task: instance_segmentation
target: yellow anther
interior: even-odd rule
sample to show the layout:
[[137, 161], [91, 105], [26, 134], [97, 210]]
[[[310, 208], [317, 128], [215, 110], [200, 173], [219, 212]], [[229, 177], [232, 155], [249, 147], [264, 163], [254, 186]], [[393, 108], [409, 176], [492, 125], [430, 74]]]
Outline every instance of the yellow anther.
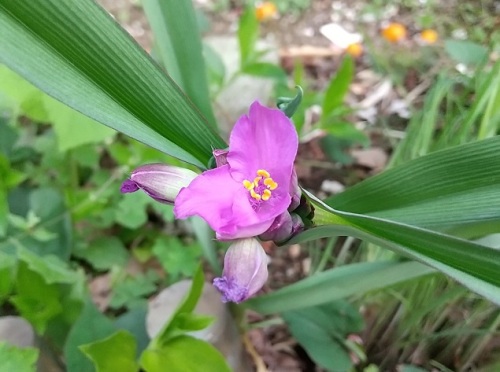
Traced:
[[262, 196], [262, 200], [265, 201], [269, 200], [269, 199], [271, 196], [271, 191], [267, 189], [265, 191], [264, 189]]
[[256, 177], [253, 182], [256, 187], [260, 184], [259, 183], [262, 179], [262, 177]]
[[254, 185], [253, 183], [247, 180], [244, 180], [243, 183], [244, 187], [248, 190], [249, 190], [253, 189]]
[[270, 173], [265, 170], [260, 169], [260, 170], [257, 171], [257, 174], [262, 177], [267, 178], [268, 178], [270, 177]]
[[261, 195], [257, 194], [252, 188], [250, 191], [251, 197], [257, 200], [260, 200], [261, 199]]
[[264, 185], [265, 185], [271, 190], [275, 190], [277, 188], [278, 184], [271, 178], [266, 178], [264, 181]]

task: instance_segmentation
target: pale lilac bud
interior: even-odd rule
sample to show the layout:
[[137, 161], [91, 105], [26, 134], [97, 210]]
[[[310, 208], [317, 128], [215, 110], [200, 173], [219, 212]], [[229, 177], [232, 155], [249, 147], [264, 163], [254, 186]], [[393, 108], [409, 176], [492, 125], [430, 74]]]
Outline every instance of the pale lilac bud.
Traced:
[[247, 299], [252, 296], [260, 290], [267, 280], [268, 276], [267, 263], [268, 265], [268, 258], [260, 243], [254, 237], [245, 239], [235, 240], [226, 253], [224, 261], [224, 268], [222, 276], [214, 279], [213, 284], [221, 293], [223, 302], [232, 302], [239, 303]]
[[300, 205], [301, 194], [301, 190], [298, 184], [298, 178], [295, 169], [293, 169], [291, 178], [290, 189], [291, 203], [289, 207], [288, 206], [288, 211], [292, 212], [293, 211]]
[[229, 163], [227, 161], [228, 150], [220, 149], [214, 149], [212, 153], [213, 153], [217, 167], [220, 167]]
[[187, 187], [190, 183], [198, 174], [188, 169], [161, 164], [149, 164], [141, 166], [133, 171], [128, 179], [123, 182], [120, 189], [121, 193], [129, 193], [134, 192], [140, 189], [152, 198], [161, 203], [173, 204], [176, 197], [183, 187]]
[[295, 234], [303, 229], [304, 225], [300, 217], [294, 213], [284, 212], [275, 219], [272, 224], [267, 231], [258, 236], [262, 240], [271, 240], [277, 243], [281, 243], [286, 241], [290, 239]]

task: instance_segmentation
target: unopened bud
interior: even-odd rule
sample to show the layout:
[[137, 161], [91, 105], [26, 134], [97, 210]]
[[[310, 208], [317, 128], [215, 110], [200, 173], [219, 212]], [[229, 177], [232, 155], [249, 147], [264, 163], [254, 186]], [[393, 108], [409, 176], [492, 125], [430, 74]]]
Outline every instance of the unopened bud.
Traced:
[[198, 174], [188, 169], [161, 164], [149, 164], [141, 166], [133, 171], [128, 179], [122, 183], [120, 191], [123, 193], [129, 193], [134, 192], [140, 189], [144, 191], [147, 195], [159, 202], [169, 204], [173, 204], [176, 197], [183, 187], [187, 187], [190, 183]]

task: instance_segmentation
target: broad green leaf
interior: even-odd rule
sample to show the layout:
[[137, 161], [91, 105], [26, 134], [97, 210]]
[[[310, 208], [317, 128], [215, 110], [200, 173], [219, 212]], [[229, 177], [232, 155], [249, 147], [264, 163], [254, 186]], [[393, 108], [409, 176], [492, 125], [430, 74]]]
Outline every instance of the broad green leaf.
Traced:
[[317, 207], [315, 220], [318, 224], [323, 225], [309, 230], [292, 239], [291, 243], [313, 238], [340, 235], [348, 235], [360, 238], [387, 248], [433, 267], [495, 303], [500, 304], [500, 255], [500, 251], [447, 235], [401, 223], [364, 215], [344, 212], [330, 208], [312, 195], [307, 193]]
[[196, 16], [192, 1], [164, 0], [144, 0], [142, 3], [155, 37], [155, 45], [159, 52], [159, 56], [168, 73], [200, 110], [211, 125], [215, 125], [215, 119], [210, 102], [201, 42]]
[[116, 330], [111, 321], [102, 314], [89, 299], [83, 309], [79, 317], [74, 324], [69, 333], [64, 348], [64, 355], [68, 372], [94, 372], [95, 369], [92, 363], [80, 349], [80, 346], [100, 340], [113, 334]]
[[10, 299], [21, 315], [30, 322], [39, 334], [43, 334], [45, 332], [48, 322], [63, 311], [62, 307], [60, 303], [60, 292], [55, 284], [48, 284], [42, 275], [29, 269], [26, 263], [21, 262], [18, 266], [15, 286], [16, 294]]
[[115, 237], [102, 237], [94, 240], [84, 249], [74, 252], [75, 255], [86, 260], [97, 270], [104, 270], [112, 268], [114, 266], [124, 267], [130, 258], [130, 254], [129, 254], [121, 240]]
[[80, 277], [76, 272], [69, 269], [66, 263], [55, 256], [39, 256], [24, 248], [19, 247], [18, 252], [18, 259], [26, 263], [30, 270], [42, 276], [47, 284], [60, 283], [64, 283], [71, 284], [76, 282]]
[[198, 244], [192, 244], [187, 246], [178, 239], [172, 238], [159, 237], [153, 246], [152, 250], [169, 276], [171, 276], [172, 281], [178, 280], [181, 275], [188, 276], [188, 277], [194, 274], [199, 265], [201, 254], [201, 250]]
[[303, 308], [305, 309], [286, 312], [282, 315], [295, 339], [302, 345], [310, 357], [321, 366], [329, 371], [349, 371], [352, 367], [352, 362], [349, 354], [350, 350], [346, 346], [345, 340], [348, 334], [360, 332], [363, 327], [363, 319], [357, 310], [347, 302], [338, 301], [336, 302], [327, 304], [320, 306]]
[[9, 344], [5, 342], [0, 342], [0, 371], [31, 372], [37, 371], [36, 364], [38, 357], [39, 351], [34, 348], [20, 348]]
[[152, 202], [153, 200], [143, 192], [137, 192], [130, 194], [124, 195], [122, 199], [116, 207], [116, 222], [130, 229], [136, 229], [145, 224], [147, 220], [146, 206]]
[[162, 348], [154, 349], [149, 349], [145, 350], [141, 357], [141, 367], [147, 372], [164, 372], [167, 365], [169, 372], [183, 372], [187, 371], [194, 372], [227, 372], [231, 371], [224, 358], [217, 349], [207, 342], [188, 336], [179, 336], [169, 340]]
[[470, 41], [464, 40], [445, 40], [445, 49], [449, 56], [457, 62], [472, 65], [477, 65], [485, 61], [488, 55], [488, 49], [483, 46]]
[[0, 27], [2, 31], [0, 42], [0, 61], [5, 64], [48, 94], [89, 117], [164, 152], [201, 167], [211, 158], [211, 148], [222, 148], [226, 145], [215, 132], [210, 129], [201, 115], [175, 84], [113, 20], [110, 15], [91, 0], [47, 0], [34, 6], [30, 3], [11, 0], [0, 0]]
[[322, 105], [322, 117], [326, 119], [334, 109], [342, 105], [344, 98], [348, 91], [354, 72], [354, 61], [348, 56], [346, 56], [343, 61], [336, 74], [332, 79], [326, 91]]
[[109, 306], [118, 309], [124, 307], [134, 307], [140, 305], [146, 301], [146, 296], [151, 295], [156, 289], [156, 283], [159, 279], [157, 274], [151, 270], [144, 275], [138, 275], [126, 277], [125, 279], [118, 281], [113, 288], [113, 292], [110, 301]]
[[240, 18], [239, 23], [238, 34], [238, 38], [240, 50], [240, 64], [241, 70], [249, 63], [253, 60], [256, 52], [256, 45], [259, 34], [259, 26], [257, 18], [256, 19], [254, 8], [251, 6], [247, 6], [244, 11]]
[[495, 223], [500, 232], [500, 162], [497, 157], [500, 152], [500, 136], [489, 139], [455, 147], [427, 155], [386, 171], [354, 186], [342, 193], [328, 199], [326, 203], [337, 210], [373, 216], [438, 230], [443, 230], [459, 225], [486, 223]]
[[142, 306], [137, 306], [130, 310], [126, 313], [116, 318], [115, 323], [116, 328], [126, 330], [131, 333], [134, 337], [137, 343], [137, 348], [136, 357], [138, 358], [143, 351], [149, 345], [150, 339], [147, 333], [146, 326], [146, 318], [148, 310], [147, 302]]
[[204, 42], [203, 47], [203, 53], [204, 57], [207, 67], [207, 77], [209, 84], [214, 84], [219, 87], [223, 84], [226, 74], [226, 68], [222, 59], [220, 55], [208, 44]]
[[[312, 276], [269, 294], [257, 297], [246, 302], [250, 308], [264, 314], [278, 313], [318, 305], [353, 296], [360, 296], [370, 291], [380, 289], [435, 272], [435, 270], [425, 265], [416, 262], [378, 261], [352, 264], [328, 270]], [[339, 226], [336, 233], [334, 232], [335, 226], [331, 226], [329, 231], [330, 235], [345, 235], [345, 229]], [[318, 231], [314, 228], [311, 232]], [[313, 236], [306, 239], [317, 237]]]
[[137, 372], [139, 367], [135, 360], [136, 350], [137, 345], [133, 336], [127, 331], [120, 330], [110, 336], [92, 343], [80, 346], [80, 350], [89, 358], [93, 361], [97, 372]]
[[16, 258], [12, 255], [8, 255], [0, 252], [0, 304], [3, 303], [4, 299], [9, 295], [13, 287], [14, 283], [16, 264]]

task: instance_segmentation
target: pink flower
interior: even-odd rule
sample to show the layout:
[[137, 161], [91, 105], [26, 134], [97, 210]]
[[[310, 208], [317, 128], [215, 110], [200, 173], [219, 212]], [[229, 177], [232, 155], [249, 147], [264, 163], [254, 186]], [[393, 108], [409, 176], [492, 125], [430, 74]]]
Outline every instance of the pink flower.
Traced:
[[284, 113], [277, 109], [271, 109], [254, 102], [251, 106], [248, 114], [239, 119], [231, 132], [229, 148], [226, 156], [227, 164], [218, 161], [219, 167], [204, 172], [193, 180], [188, 187], [182, 189], [175, 200], [174, 215], [181, 219], [196, 215], [202, 217], [216, 231], [218, 239], [226, 240], [258, 236], [270, 228], [276, 218], [289, 209], [296, 190], [296, 177], [293, 168], [298, 146], [298, 138], [294, 126]]
[[252, 237], [246, 239], [236, 240], [229, 248], [225, 255], [223, 272], [222, 277], [214, 279], [213, 284], [221, 293], [223, 302], [232, 302], [239, 303], [249, 298], [259, 291], [267, 280], [268, 276], [267, 263], [268, 265], [268, 258], [264, 250], [258, 241]]

